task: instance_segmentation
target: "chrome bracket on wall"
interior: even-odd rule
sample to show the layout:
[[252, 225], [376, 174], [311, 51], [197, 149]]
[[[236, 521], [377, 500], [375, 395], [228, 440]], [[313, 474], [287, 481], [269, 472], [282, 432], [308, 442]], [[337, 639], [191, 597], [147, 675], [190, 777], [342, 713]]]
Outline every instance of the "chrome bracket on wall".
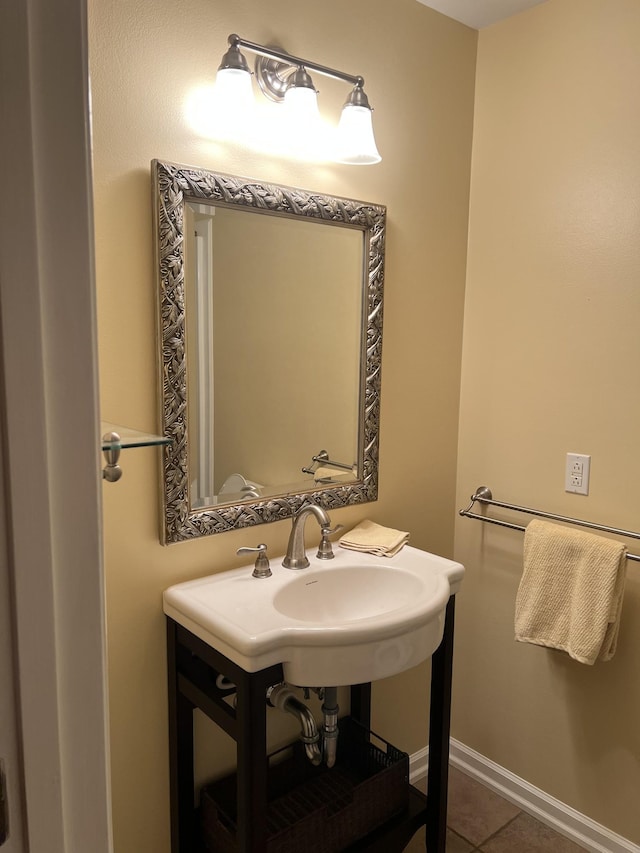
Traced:
[[103, 452], [106, 464], [103, 470], [103, 478], [109, 482], [116, 482], [122, 477], [122, 470], [118, 463], [122, 447], [119, 433], [111, 432], [103, 435], [102, 439], [103, 443]]

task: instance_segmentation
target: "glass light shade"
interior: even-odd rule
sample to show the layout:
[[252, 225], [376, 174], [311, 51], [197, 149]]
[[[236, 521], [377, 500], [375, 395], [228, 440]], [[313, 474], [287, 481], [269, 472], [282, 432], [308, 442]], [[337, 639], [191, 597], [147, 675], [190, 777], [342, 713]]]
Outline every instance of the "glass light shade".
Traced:
[[286, 91], [284, 97], [284, 104], [290, 120], [302, 123], [308, 121], [316, 121], [319, 117], [319, 113], [317, 101], [317, 94], [315, 90], [311, 88], [298, 86], [290, 86]]
[[298, 159], [313, 160], [326, 158], [326, 151], [323, 158], [323, 148], [324, 133], [321, 123], [317, 100], [317, 94], [315, 89], [304, 86], [289, 86], [285, 93], [283, 106], [284, 118], [282, 129], [281, 150]]
[[373, 132], [372, 117], [372, 111], [368, 107], [350, 104], [346, 104], [343, 108], [337, 130], [337, 136], [335, 160], [338, 162], [353, 165], [366, 165], [378, 163], [382, 159], [377, 149]]
[[221, 109], [225, 108], [238, 113], [244, 110], [251, 112], [254, 103], [250, 72], [234, 68], [218, 69], [216, 77], [215, 94], [216, 99]]
[[253, 120], [255, 103], [252, 90], [251, 75], [249, 71], [233, 68], [220, 68], [217, 73], [213, 94], [212, 115], [211, 124], [213, 128], [213, 133], [217, 138], [242, 141], [249, 131]]

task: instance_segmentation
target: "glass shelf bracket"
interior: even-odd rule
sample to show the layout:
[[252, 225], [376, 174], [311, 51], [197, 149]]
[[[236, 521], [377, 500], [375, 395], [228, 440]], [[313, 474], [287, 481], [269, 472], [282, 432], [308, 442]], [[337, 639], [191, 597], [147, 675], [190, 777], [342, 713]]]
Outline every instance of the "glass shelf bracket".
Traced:
[[117, 482], [122, 477], [122, 470], [119, 464], [120, 450], [131, 448], [153, 446], [162, 446], [170, 444], [172, 439], [162, 436], [151, 434], [105, 422], [102, 422], [101, 427], [102, 437], [101, 446], [106, 463], [103, 472], [103, 478], [110, 482]]

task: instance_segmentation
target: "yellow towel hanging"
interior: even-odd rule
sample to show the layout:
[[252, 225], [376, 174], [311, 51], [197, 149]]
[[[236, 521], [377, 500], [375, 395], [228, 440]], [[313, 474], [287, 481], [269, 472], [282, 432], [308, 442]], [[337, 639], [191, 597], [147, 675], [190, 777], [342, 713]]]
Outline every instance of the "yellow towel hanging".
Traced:
[[562, 650], [578, 661], [588, 664], [611, 659], [616, 649], [626, 573], [626, 547], [621, 543], [583, 531], [578, 531], [535, 519], [526, 528], [524, 546], [524, 568], [516, 599], [515, 640]]

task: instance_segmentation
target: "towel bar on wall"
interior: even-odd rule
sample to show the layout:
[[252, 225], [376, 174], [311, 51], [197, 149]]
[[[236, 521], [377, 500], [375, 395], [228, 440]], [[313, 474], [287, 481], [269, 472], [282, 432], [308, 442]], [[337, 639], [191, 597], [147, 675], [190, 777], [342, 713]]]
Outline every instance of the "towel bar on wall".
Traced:
[[[527, 528], [524, 526], [478, 514], [470, 511], [476, 502], [488, 506], [494, 506], [535, 516], [615, 534], [630, 538], [640, 539], [640, 533], [621, 529], [529, 508], [508, 503], [493, 500], [492, 492], [487, 486], [479, 486], [471, 497], [471, 502], [467, 508], [459, 511], [459, 515], [465, 517], [524, 532]], [[640, 562], [640, 555], [627, 553], [626, 558], [630, 560]]]

